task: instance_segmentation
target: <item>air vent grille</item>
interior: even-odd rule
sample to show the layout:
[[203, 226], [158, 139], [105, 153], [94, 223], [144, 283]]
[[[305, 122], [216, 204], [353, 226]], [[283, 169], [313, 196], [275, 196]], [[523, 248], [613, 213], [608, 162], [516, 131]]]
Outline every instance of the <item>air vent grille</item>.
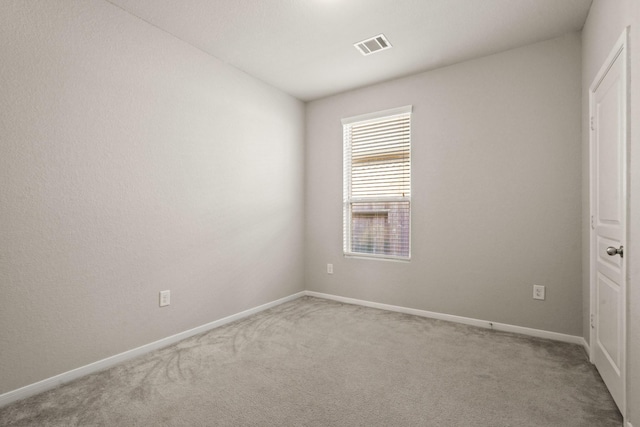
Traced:
[[381, 34], [362, 41], [354, 44], [354, 45], [362, 54], [366, 56], [371, 54], [377, 52], [391, 48], [392, 46], [384, 35], [385, 34]]

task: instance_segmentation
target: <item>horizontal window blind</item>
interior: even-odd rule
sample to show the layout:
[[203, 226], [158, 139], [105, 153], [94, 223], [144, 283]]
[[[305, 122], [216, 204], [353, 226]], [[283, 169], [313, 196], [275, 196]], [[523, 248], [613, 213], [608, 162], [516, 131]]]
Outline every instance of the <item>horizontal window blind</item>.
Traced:
[[344, 249], [346, 254], [359, 254], [397, 258], [408, 258], [410, 254], [410, 236], [411, 146], [411, 116], [410, 107], [404, 107], [388, 115], [382, 112], [379, 117], [343, 121], [344, 141]]

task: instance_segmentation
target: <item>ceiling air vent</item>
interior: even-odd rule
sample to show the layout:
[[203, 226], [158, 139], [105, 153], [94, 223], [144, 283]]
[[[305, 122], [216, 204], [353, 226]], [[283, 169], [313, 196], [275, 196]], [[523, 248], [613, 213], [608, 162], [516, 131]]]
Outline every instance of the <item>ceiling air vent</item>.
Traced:
[[354, 45], [362, 54], [366, 56], [376, 52], [391, 48], [392, 46], [383, 34], [381, 34], [371, 38], [354, 44]]

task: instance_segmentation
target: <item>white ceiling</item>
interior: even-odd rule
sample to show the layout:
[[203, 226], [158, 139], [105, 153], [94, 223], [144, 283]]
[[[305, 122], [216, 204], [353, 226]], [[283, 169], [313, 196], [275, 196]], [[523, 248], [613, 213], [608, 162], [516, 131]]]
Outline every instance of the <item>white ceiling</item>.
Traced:
[[[135, 15], [237, 68], [302, 100], [307, 101], [367, 85], [479, 57], [581, 30], [587, 16], [592, 0], [178, 0], [108, 0]], [[385, 34], [394, 48], [363, 57], [352, 44], [381, 33]]]

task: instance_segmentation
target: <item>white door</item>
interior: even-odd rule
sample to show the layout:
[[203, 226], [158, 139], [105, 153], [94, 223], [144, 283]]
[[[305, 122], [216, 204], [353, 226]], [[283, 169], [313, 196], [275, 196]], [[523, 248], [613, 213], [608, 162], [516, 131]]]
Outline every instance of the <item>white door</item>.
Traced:
[[627, 183], [627, 118], [628, 114], [627, 89], [627, 32], [625, 31], [595, 79], [590, 91], [591, 189], [591, 326], [591, 359], [598, 370], [620, 410], [624, 415], [625, 397], [626, 284], [626, 243]]

